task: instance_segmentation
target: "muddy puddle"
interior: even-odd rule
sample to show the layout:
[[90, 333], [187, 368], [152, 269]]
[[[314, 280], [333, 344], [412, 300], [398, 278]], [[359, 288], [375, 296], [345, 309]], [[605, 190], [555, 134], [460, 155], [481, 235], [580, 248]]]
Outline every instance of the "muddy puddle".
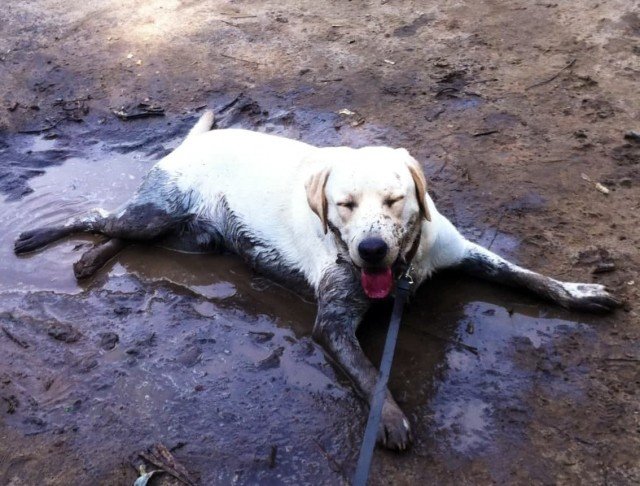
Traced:
[[[12, 254], [12, 241], [22, 229], [55, 223], [98, 206], [111, 210], [127, 199], [154, 161], [143, 151], [118, 151], [105, 142], [78, 148], [62, 163], [29, 180], [31, 192], [20, 199], [0, 201], [0, 315], [2, 352], [0, 375], [2, 425], [25, 442], [51, 444], [50, 453], [60, 467], [52, 467], [52, 478], [67, 478], [70, 471], [101, 484], [131, 484], [135, 476], [128, 459], [157, 441], [167, 445], [201, 484], [342, 484], [352, 476], [367, 412], [346, 381], [310, 337], [315, 311], [315, 304], [257, 275], [233, 256], [185, 254], [136, 244], [124, 251], [94, 278], [80, 284], [73, 278], [72, 267], [91, 237], [71, 238], [20, 259]], [[528, 401], [538, 386], [552, 384], [557, 399], [581, 399], [581, 386], [559, 380], [564, 364], [545, 358], [554, 355], [556, 344], [575, 338], [590, 339], [591, 325], [567, 320], [570, 316], [520, 294], [448, 274], [429, 282], [414, 299], [401, 330], [390, 387], [413, 424], [415, 444], [403, 457], [380, 450], [373, 468], [374, 484], [382, 484], [387, 470], [407, 466], [407, 482], [423, 480], [434, 473], [484, 457], [498, 465], [509, 461], [512, 446], [523, 447], [533, 415]], [[373, 308], [359, 334], [367, 353], [379, 359], [390, 309], [383, 303]], [[475, 228], [469, 236], [510, 257], [518, 253], [517, 240], [489, 228]], [[358, 144], [357, 137], [347, 130], [336, 136], [335, 115], [327, 115], [318, 133], [304, 135]], [[5, 469], [4, 484], [14, 477], [38, 477], [28, 469], [35, 458], [26, 453]], [[60, 148], [55, 141], [32, 137], [24, 147], [36, 156], [55, 155]], [[278, 117], [274, 125], [262, 124], [262, 129], [291, 133]], [[576, 362], [573, 373], [588, 373], [588, 369]]]
[[[82, 237], [52, 245], [45, 251], [27, 255], [19, 258], [13, 255], [12, 246], [17, 234], [30, 228], [58, 224], [96, 207], [114, 209], [129, 197], [153, 162], [134, 154], [123, 155], [109, 152], [103, 145], [91, 147], [82, 157], [71, 157], [61, 165], [48, 168], [44, 174], [31, 179], [30, 186], [33, 192], [18, 201], [5, 200], [0, 203], [0, 259], [2, 263], [2, 271], [0, 275], [0, 291], [15, 290], [48, 290], [72, 293], [78, 292], [83, 288], [76, 283], [71, 266], [85, 248]], [[51, 154], [57, 156], [56, 141], [37, 138], [27, 150], [35, 156]]]

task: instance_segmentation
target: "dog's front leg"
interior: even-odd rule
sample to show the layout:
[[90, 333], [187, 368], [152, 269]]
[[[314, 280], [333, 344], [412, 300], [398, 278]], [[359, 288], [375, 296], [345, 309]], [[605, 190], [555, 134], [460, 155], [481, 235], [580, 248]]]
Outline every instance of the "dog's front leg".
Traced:
[[[364, 399], [371, 405], [378, 371], [365, 355], [356, 337], [356, 330], [369, 305], [369, 301], [363, 293], [357, 281], [350, 276], [351, 272], [347, 270], [339, 273], [334, 272], [323, 280], [318, 293], [318, 312], [313, 332], [314, 339], [320, 343], [332, 356], [355, 384]], [[408, 421], [388, 390], [387, 389], [377, 440], [387, 448], [402, 450], [407, 448], [411, 440], [410, 426]]]
[[492, 252], [474, 243], [466, 242], [463, 257], [458, 266], [465, 271], [475, 276], [507, 285], [526, 289], [548, 300], [553, 301], [566, 308], [591, 312], [604, 312], [620, 306], [620, 301], [607, 292], [604, 286], [598, 284], [562, 282], [528, 270], [511, 263]]

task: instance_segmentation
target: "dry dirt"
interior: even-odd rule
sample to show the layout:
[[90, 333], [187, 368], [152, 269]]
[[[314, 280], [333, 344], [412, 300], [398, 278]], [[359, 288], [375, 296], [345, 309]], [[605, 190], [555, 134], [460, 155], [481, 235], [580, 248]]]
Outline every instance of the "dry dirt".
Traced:
[[[640, 130], [640, 3], [627, 0], [543, 2], [481, 0], [476, 2], [247, 1], [11, 0], [0, 12], [0, 189], [5, 199], [0, 207], [0, 484], [132, 484], [137, 476], [129, 460], [158, 441], [165, 444], [200, 484], [340, 484], [352, 477], [367, 410], [310, 337], [315, 306], [253, 274], [233, 257], [180, 255], [159, 249], [131, 248], [89, 283], [76, 284], [70, 268], [87, 239], [74, 239], [24, 259], [11, 254], [12, 240], [20, 230], [99, 204], [110, 207], [126, 198], [143, 172], [175, 143], [206, 104], [220, 112], [220, 126], [239, 126], [280, 133], [318, 144], [406, 146], [422, 163], [439, 208], [469, 237], [527, 266], [565, 280], [603, 282], [627, 301], [625, 308], [603, 318], [572, 314], [517, 293], [454, 275], [439, 276], [418, 293], [403, 324], [391, 387], [412, 422], [416, 441], [411, 451], [401, 455], [378, 450], [372, 470], [372, 484], [636, 484], [640, 483], [640, 321], [638, 317], [640, 140], [624, 134]], [[388, 307], [375, 308], [360, 335], [368, 353], [379, 357]], [[142, 101], [164, 107], [166, 116], [121, 122], [111, 110]]]

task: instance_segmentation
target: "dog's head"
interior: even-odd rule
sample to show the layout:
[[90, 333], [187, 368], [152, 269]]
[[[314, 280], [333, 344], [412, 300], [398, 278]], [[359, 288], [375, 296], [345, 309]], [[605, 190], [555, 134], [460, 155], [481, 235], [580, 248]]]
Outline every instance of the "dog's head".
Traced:
[[417, 161], [404, 149], [393, 149], [385, 147], [367, 147], [362, 149], [332, 148], [319, 149], [317, 168], [306, 183], [307, 197], [309, 205], [319, 218], [325, 232], [331, 230], [345, 248], [353, 264], [360, 269], [363, 289], [370, 298], [384, 298], [391, 292], [393, 284], [392, 266], [397, 262], [405, 260], [419, 234], [419, 230], [424, 219], [431, 220], [425, 197], [426, 183], [424, 175]]

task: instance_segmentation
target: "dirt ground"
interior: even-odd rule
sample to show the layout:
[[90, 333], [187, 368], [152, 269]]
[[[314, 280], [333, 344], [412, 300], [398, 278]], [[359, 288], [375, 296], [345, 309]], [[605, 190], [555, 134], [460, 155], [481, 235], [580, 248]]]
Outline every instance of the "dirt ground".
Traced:
[[[439, 275], [418, 293], [403, 324], [390, 386], [413, 425], [415, 444], [408, 453], [376, 452], [370, 484], [638, 484], [640, 480], [640, 358], [638, 304], [640, 277], [640, 138], [627, 132], [640, 133], [640, 3], [630, 0], [426, 2], [260, 1], [11, 0], [0, 13], [0, 245], [0, 484], [134, 484], [136, 456], [158, 442], [166, 445], [198, 484], [345, 484], [352, 475], [366, 419], [366, 408], [310, 336], [315, 305], [256, 275], [231, 256], [186, 255], [142, 247], [128, 249], [90, 282], [76, 283], [70, 267], [89, 240], [78, 237], [26, 258], [14, 258], [10, 246], [21, 229], [57, 221], [95, 205], [111, 208], [128, 197], [143, 173], [183, 135], [205, 105], [217, 109], [219, 126], [240, 126], [287, 135], [320, 145], [404, 145], [422, 163], [438, 207], [469, 237], [528, 267], [565, 280], [603, 282], [627, 302], [624, 308], [604, 317], [570, 313], [518, 293], [455, 275]], [[389, 307], [375, 307], [360, 334], [372, 358], [380, 355]], [[122, 121], [111, 110], [144, 102], [164, 108], [166, 116]]]

